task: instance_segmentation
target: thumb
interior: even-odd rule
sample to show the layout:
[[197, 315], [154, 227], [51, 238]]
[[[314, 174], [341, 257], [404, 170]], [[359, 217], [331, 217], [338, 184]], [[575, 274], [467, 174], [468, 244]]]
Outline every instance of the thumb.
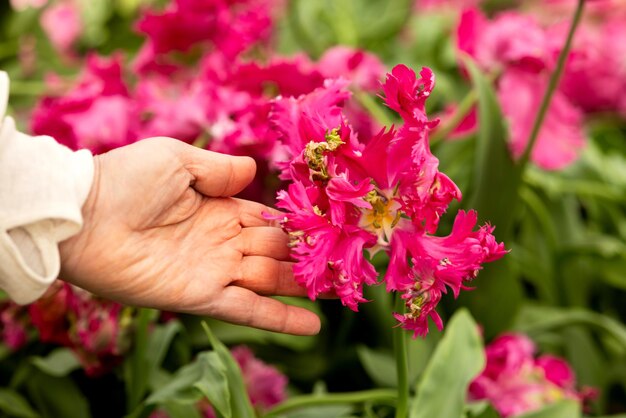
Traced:
[[192, 186], [198, 192], [206, 196], [215, 197], [223, 197], [232, 196], [243, 190], [254, 178], [256, 171], [256, 163], [252, 158], [243, 156], [232, 156], [205, 150], [189, 145], [181, 143], [184, 147], [182, 158], [184, 166], [193, 176], [195, 180]]

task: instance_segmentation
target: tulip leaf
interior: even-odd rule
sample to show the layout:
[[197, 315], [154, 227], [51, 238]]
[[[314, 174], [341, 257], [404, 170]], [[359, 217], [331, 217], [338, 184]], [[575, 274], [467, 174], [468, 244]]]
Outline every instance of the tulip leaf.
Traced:
[[410, 418], [430, 418], [435, 417], [460, 418], [464, 416], [468, 385], [477, 374], [481, 372], [485, 364], [484, 349], [478, 327], [467, 310], [461, 309], [453, 316], [448, 325], [444, 336], [436, 348], [432, 357], [425, 370], [421, 381], [417, 387], [417, 397], [411, 407]]
[[181, 323], [177, 321], [171, 321], [163, 325], [156, 326], [149, 336], [147, 342], [147, 353], [146, 351], [147, 363], [146, 378], [149, 383], [152, 376], [161, 365], [174, 338], [182, 329]]
[[247, 389], [244, 382], [240, 367], [226, 346], [215, 337], [206, 323], [202, 323], [208, 338], [215, 352], [225, 367], [225, 371], [230, 397], [232, 416], [238, 418], [255, 418], [256, 416], [247, 394]]
[[551, 307], [527, 307], [522, 310], [516, 320], [514, 329], [531, 335], [535, 335], [556, 329], [560, 329], [572, 325], [580, 325], [595, 328], [610, 336], [620, 345], [622, 350], [626, 351], [626, 327], [620, 322], [608, 316], [581, 308], [563, 309]]
[[481, 220], [490, 222], [498, 227], [497, 234], [498, 238], [502, 240], [508, 237], [513, 223], [516, 205], [519, 201], [518, 190], [521, 178], [521, 172], [514, 162], [508, 147], [508, 129], [494, 90], [488, 78], [482, 73], [471, 59], [466, 58], [464, 62], [473, 82], [478, 98], [478, 130], [473, 178], [473, 192], [468, 202], [470, 207], [477, 210]]
[[198, 360], [179, 369], [166, 384], [153, 392], [145, 401], [145, 405], [157, 405], [164, 404], [169, 401], [185, 399], [194, 399], [199, 400], [201, 397], [197, 389], [192, 386], [202, 378], [201, 369], [198, 365]]
[[[506, 245], [511, 235], [516, 209], [520, 200], [518, 191], [521, 177], [521, 172], [512, 159], [507, 143], [508, 131], [494, 90], [488, 78], [483, 75], [471, 58], [465, 57], [464, 62], [474, 84], [478, 99], [478, 107], [479, 129], [477, 137], [475, 163], [473, 178], [473, 192], [468, 200], [470, 208], [477, 210], [480, 220], [496, 226], [495, 237]], [[485, 337], [491, 337], [507, 328], [509, 320], [515, 316], [521, 304], [523, 291], [517, 278], [513, 273], [507, 256], [502, 260], [486, 265], [475, 282], [480, 291], [468, 293], [461, 297], [461, 302], [470, 308], [477, 321], [485, 327]]]
[[90, 412], [89, 403], [74, 381], [68, 377], [57, 377], [51, 376], [33, 368], [33, 373], [26, 382], [26, 386], [29, 396], [36, 408], [44, 418], [55, 418], [59, 417], [68, 418], [87, 418], [91, 416]]
[[22, 418], [39, 418], [40, 416], [31, 406], [25, 398], [24, 398], [18, 393], [10, 389], [4, 388], [0, 388], [0, 412], [11, 417]]
[[219, 416], [228, 417], [232, 417], [231, 398], [228, 382], [226, 377], [227, 373], [226, 366], [220, 357], [218, 353], [214, 352], [202, 353], [202, 358], [199, 358], [198, 366], [201, 371], [201, 379], [193, 385], [205, 395]]
[[31, 361], [38, 368], [46, 374], [57, 377], [62, 377], [67, 375], [80, 367], [80, 363], [74, 353], [69, 348], [58, 348], [49, 353], [46, 357], [33, 357]]
[[149, 334], [148, 328], [152, 322], [156, 319], [157, 311], [149, 309], [140, 309], [137, 316], [136, 329], [134, 341], [134, 347], [124, 364], [124, 372], [126, 385], [127, 405], [128, 410], [133, 410], [139, 405], [148, 388], [149, 366], [148, 348]]
[[203, 418], [203, 416], [195, 404], [188, 404], [172, 401], [164, 404], [162, 408], [166, 411], [169, 418]]
[[369, 376], [378, 386], [387, 387], [397, 387], [397, 373], [393, 356], [390, 351], [385, 352], [372, 349], [364, 345], [359, 345], [357, 348], [357, 354], [361, 363], [361, 364]]

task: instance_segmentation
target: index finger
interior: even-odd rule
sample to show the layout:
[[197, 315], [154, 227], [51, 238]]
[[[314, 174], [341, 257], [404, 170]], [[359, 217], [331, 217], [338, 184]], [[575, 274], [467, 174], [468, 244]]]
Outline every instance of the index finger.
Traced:
[[224, 289], [219, 300], [219, 304], [215, 306], [210, 315], [218, 319], [237, 324], [272, 331], [295, 335], [314, 335], [319, 333], [321, 325], [320, 319], [315, 313], [300, 307], [292, 306], [271, 298], [261, 296], [249, 290], [235, 286], [229, 286]]

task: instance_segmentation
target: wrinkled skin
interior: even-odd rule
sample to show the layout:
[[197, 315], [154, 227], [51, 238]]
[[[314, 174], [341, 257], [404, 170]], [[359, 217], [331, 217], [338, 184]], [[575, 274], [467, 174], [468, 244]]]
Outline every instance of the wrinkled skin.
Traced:
[[307, 292], [293, 281], [286, 234], [262, 215], [274, 211], [264, 205], [231, 197], [252, 181], [256, 168], [253, 160], [247, 157], [234, 157], [202, 150], [168, 138], [151, 138], [95, 157], [95, 176], [90, 194], [83, 208], [84, 226], [80, 233], [61, 244], [62, 279], [97, 294], [125, 304], [208, 316], [234, 323], [291, 334], [306, 335], [319, 333], [320, 321], [316, 315], [304, 309], [284, 304], [267, 296], [275, 295], [302, 296]]

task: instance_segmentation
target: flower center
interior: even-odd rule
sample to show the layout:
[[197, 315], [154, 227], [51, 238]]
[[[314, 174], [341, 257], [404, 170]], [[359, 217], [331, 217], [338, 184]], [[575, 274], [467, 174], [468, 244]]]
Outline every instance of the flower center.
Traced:
[[396, 194], [391, 192], [391, 198], [387, 197], [383, 191], [373, 190], [364, 196], [364, 200], [371, 204], [372, 209], [363, 209], [363, 214], [360, 221], [360, 227], [374, 233], [378, 236], [378, 244], [384, 246], [388, 246], [393, 229], [401, 219], [402, 213], [399, 209], [401, 204], [392, 197]]
[[335, 128], [325, 134], [325, 142], [320, 142], [310, 141], [305, 147], [304, 156], [311, 171], [311, 179], [328, 180], [329, 176], [325, 160], [325, 153], [335, 151], [340, 145], [344, 144], [339, 134], [339, 128]]

